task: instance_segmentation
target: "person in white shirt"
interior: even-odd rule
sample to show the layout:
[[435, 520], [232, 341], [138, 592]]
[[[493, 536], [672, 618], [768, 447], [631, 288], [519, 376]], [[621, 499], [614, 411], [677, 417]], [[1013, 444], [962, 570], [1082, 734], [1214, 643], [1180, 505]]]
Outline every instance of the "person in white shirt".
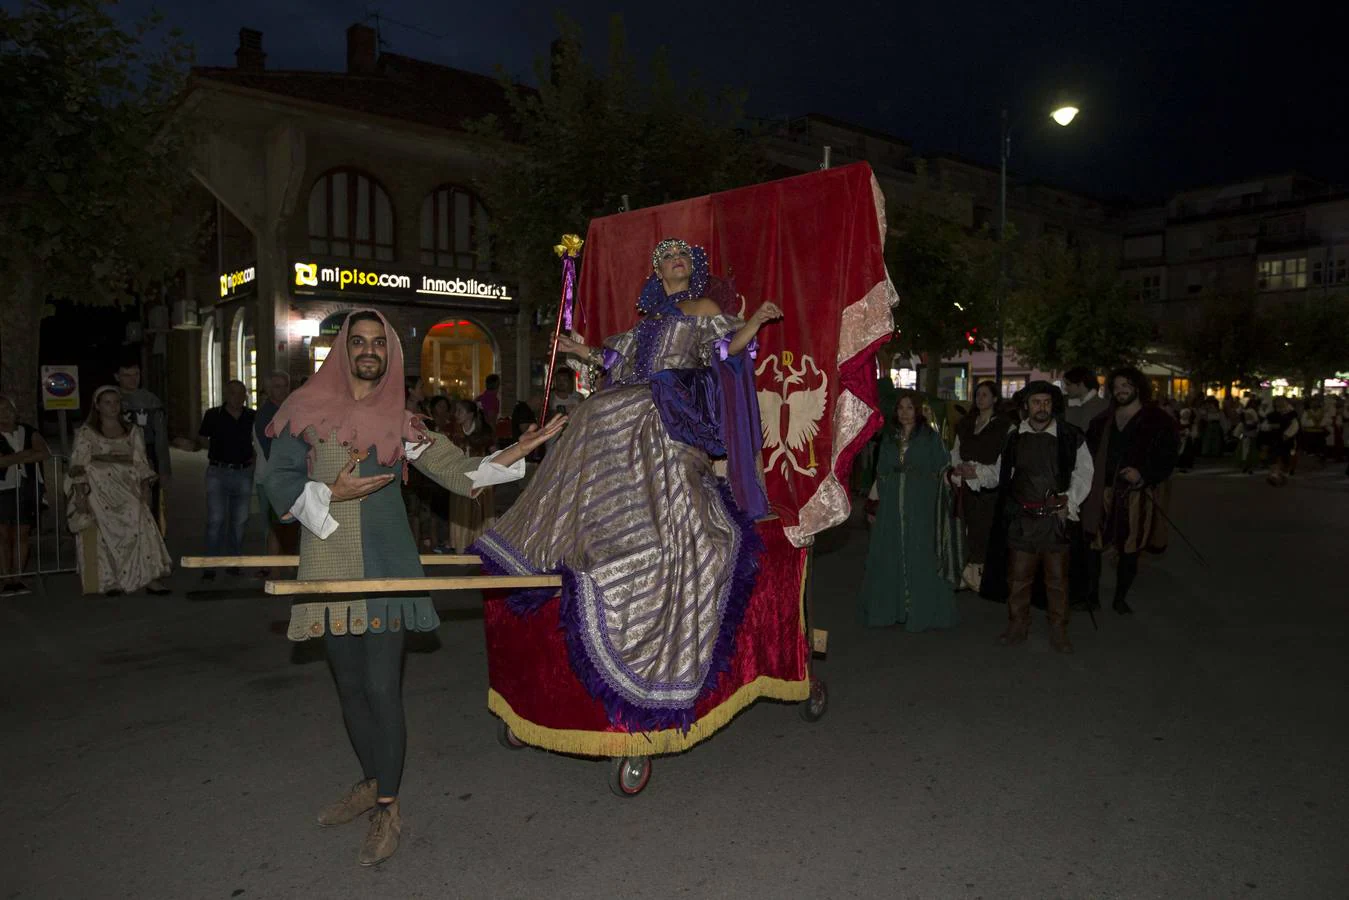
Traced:
[[1092, 484], [1093, 464], [1083, 433], [1063, 419], [1064, 397], [1058, 388], [1044, 380], [1030, 383], [1021, 394], [1022, 423], [1011, 434], [995, 466], [977, 465], [972, 487], [1001, 491], [999, 515], [985, 567], [983, 593], [991, 598], [1006, 597], [1009, 623], [999, 640], [1012, 647], [1027, 640], [1031, 620], [1030, 607], [1037, 576], [1043, 571], [1051, 647], [1062, 654], [1074, 652], [1068, 636], [1071, 547], [1070, 522], [1075, 522]]

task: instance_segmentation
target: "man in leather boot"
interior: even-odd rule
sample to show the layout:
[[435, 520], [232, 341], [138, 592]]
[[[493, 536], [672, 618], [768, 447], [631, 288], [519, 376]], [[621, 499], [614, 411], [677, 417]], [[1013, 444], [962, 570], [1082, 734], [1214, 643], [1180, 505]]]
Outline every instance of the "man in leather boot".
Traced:
[[982, 591], [986, 597], [1007, 599], [1009, 624], [999, 639], [1003, 645], [1012, 646], [1025, 642], [1030, 627], [1030, 608], [1037, 577], [1043, 575], [1052, 648], [1061, 653], [1074, 652], [1066, 630], [1069, 619], [1070, 521], [1075, 521], [1092, 480], [1092, 461], [1082, 432], [1062, 418], [1065, 405], [1059, 388], [1039, 380], [1028, 385], [1021, 398], [1022, 423], [1009, 437], [996, 466], [997, 481], [992, 483], [986, 472], [977, 487], [983, 490], [1000, 490], [1000, 501]]

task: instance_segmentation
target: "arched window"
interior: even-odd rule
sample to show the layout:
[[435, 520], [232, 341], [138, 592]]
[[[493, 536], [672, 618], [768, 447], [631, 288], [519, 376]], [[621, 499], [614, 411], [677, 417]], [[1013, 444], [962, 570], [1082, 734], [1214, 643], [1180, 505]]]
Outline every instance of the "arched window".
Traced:
[[334, 169], [316, 179], [309, 196], [308, 214], [309, 250], [315, 254], [348, 258], [394, 260], [394, 223], [391, 203], [387, 193], [379, 183], [366, 174], [351, 169]]
[[475, 195], [463, 188], [451, 185], [444, 185], [427, 194], [422, 203], [421, 216], [420, 260], [422, 264], [467, 270], [488, 271], [491, 267], [487, 211]]
[[257, 352], [253, 330], [249, 327], [244, 310], [240, 309], [235, 315], [232, 331], [233, 357], [231, 369], [231, 377], [240, 381], [245, 385], [247, 396], [246, 402], [255, 407], [258, 399], [257, 382]]
[[207, 409], [220, 405], [223, 401], [222, 387], [221, 344], [221, 336], [216, 326], [214, 314], [208, 314], [201, 333], [202, 397], [202, 409]]

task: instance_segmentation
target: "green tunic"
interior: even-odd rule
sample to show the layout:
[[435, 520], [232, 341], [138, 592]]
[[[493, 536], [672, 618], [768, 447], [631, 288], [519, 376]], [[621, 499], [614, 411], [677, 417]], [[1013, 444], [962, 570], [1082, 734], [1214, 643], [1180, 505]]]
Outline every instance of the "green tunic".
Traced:
[[[393, 482], [360, 500], [333, 502], [329, 511], [339, 527], [325, 539], [302, 527], [298, 580], [418, 577], [424, 575], [401, 494], [402, 461], [390, 466], [380, 465], [372, 448], [357, 470], [360, 476], [394, 474]], [[349, 594], [322, 601], [303, 599], [293, 604], [288, 638], [298, 641], [322, 636], [327, 630], [339, 635], [402, 630], [433, 631], [440, 621], [429, 596], [399, 595], [377, 597]], [[321, 439], [313, 445], [287, 431], [274, 440], [262, 488], [279, 515], [286, 516], [311, 480], [331, 484], [351, 460], [349, 448], [331, 439]], [[469, 496], [474, 488], [467, 475], [477, 469], [482, 459], [466, 457], [450, 440], [432, 432], [431, 443], [411, 465], [453, 493]]]
[[876, 469], [879, 504], [872, 533], [861, 594], [861, 618], [865, 625], [903, 624], [908, 632], [955, 626], [958, 620], [952, 585], [942, 577], [938, 553], [938, 518], [946, 511], [939, 508], [943, 495], [941, 477], [950, 460], [941, 438], [928, 426], [916, 428], [904, 454], [893, 431], [884, 436]]

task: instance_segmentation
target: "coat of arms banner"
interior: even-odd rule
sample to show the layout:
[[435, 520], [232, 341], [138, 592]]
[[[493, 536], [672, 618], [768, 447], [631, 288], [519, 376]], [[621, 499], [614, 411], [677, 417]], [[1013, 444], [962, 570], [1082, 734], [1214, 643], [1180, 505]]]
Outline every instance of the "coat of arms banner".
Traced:
[[800, 547], [810, 543], [816, 533], [846, 520], [850, 507], [847, 485], [852, 460], [883, 422], [878, 409], [875, 352], [892, 335], [895, 294], [883, 263], [884, 200], [868, 165], [862, 163], [594, 220], [590, 225], [578, 291], [578, 328], [589, 343], [632, 328], [637, 318], [636, 298], [650, 270], [650, 251], [663, 238], [676, 237], [707, 248], [712, 274], [733, 279], [736, 291], [745, 298], [744, 309], [725, 311], [745, 315], [767, 300], [779, 304], [785, 318], [760, 330], [755, 370], [763, 433], [763, 464], [768, 497], [790, 541]]

